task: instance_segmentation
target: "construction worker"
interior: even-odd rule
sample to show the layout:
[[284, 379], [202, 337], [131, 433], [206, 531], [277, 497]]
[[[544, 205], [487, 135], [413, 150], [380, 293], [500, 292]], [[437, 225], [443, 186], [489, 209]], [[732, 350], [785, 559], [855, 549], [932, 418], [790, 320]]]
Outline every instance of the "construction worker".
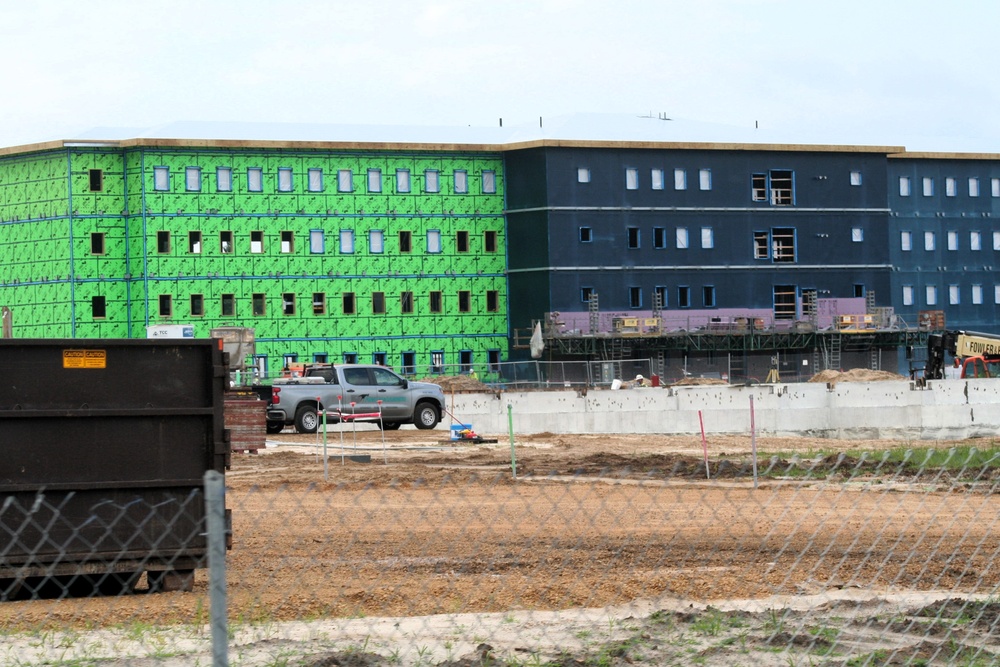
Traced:
[[957, 354], [954, 358], [952, 366], [945, 368], [945, 379], [961, 379], [962, 375], [962, 370], [961, 359]]
[[633, 386], [638, 388], [639, 387], [647, 387], [651, 386], [650, 381], [640, 374], [638, 374], [635, 379]]

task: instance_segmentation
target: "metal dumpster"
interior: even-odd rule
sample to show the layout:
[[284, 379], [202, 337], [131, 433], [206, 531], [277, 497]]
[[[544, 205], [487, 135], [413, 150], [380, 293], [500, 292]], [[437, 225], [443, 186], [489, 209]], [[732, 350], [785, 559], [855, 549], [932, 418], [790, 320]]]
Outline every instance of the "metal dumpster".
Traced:
[[203, 476], [208, 469], [223, 472], [229, 464], [228, 432], [224, 429], [223, 400], [228, 371], [221, 341], [213, 339], [104, 340], [0, 339], [0, 598], [9, 598], [29, 587], [31, 596], [44, 587], [60, 586], [65, 594], [92, 586], [103, 592], [129, 591], [145, 571], [150, 590], [190, 590], [195, 569], [203, 566], [206, 552]]

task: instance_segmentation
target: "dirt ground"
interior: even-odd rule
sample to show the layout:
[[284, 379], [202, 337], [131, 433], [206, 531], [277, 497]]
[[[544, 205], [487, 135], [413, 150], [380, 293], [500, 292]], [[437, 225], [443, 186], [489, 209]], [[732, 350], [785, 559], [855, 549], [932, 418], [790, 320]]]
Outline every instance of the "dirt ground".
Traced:
[[[716, 437], [707, 443], [711, 479], [707, 479], [699, 437], [571, 435], [536, 434], [517, 438], [515, 480], [509, 441], [475, 444], [446, 442], [447, 433], [402, 429], [384, 434], [364, 429], [329, 436], [325, 468], [316, 437], [285, 432], [271, 438], [266, 452], [235, 455], [227, 479], [227, 505], [233, 511], [233, 546], [228, 558], [229, 616], [232, 622], [263, 625], [333, 618], [376, 626], [375, 618], [475, 617], [483, 624], [446, 651], [438, 643], [422, 664], [488, 664], [524, 644], [543, 613], [570, 613], [572, 631], [555, 632], [522, 649], [520, 664], [592, 664], [586, 657], [614, 645], [621, 665], [639, 644], [658, 661], [688, 660], [695, 649], [704, 664], [765, 664], [754, 651], [775, 654], [774, 647], [827, 658], [849, 644], [845, 631], [857, 614], [838, 610], [840, 642], [826, 636], [820, 644], [803, 615], [788, 616], [791, 600], [817, 599], [809, 608], [862, 604], [844, 594], [893, 599], [895, 614], [919, 614], [929, 600], [994, 592], [1000, 581], [994, 562], [1000, 543], [995, 485], [990, 475], [903, 474], [892, 468], [862, 469], [829, 453], [930, 444], [926, 443], [760, 438], [760, 471], [771, 470], [754, 489], [748, 437]], [[0, 631], [8, 633], [206, 623], [208, 610], [206, 577], [200, 570], [193, 593], [138, 594], [114, 598], [24, 601], [0, 604]], [[327, 645], [313, 641], [310, 650], [295, 649], [297, 662], [253, 662], [247, 655], [244, 664], [391, 664], [392, 648], [348, 651], [359, 662], [303, 659]], [[911, 643], [916, 657], [942, 637], [911, 621]], [[663, 653], [666, 632], [702, 639], [676, 655]], [[522, 628], [507, 646], [496, 645], [504, 621], [489, 626], [490, 613]], [[813, 468], [812, 474], [779, 474], [796, 453]], [[579, 629], [584, 610], [599, 609], [597, 629]], [[698, 634], [704, 619], [715, 619], [719, 632]], [[608, 627], [609, 608], [630, 621]], [[527, 659], [548, 646], [548, 663]], [[852, 651], [876, 651], [859, 639]], [[554, 662], [557, 649], [570, 652], [563, 662]]]

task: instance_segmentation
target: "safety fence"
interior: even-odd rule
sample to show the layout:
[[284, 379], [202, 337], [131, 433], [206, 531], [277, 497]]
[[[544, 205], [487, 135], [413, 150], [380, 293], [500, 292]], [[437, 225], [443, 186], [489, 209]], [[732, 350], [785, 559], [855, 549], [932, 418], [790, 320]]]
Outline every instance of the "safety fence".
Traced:
[[[310, 436], [281, 434], [257, 455], [235, 455], [225, 476], [210, 470], [203, 488], [158, 505], [146, 494], [110, 489], [84, 511], [61, 512], [44, 489], [0, 499], [0, 665], [242, 665], [644, 665], [687, 664], [983, 665], [1000, 663], [1000, 501], [1000, 450], [990, 441], [926, 445], [755, 437], [538, 435], [488, 438], [476, 444], [439, 440], [440, 432], [362, 430], [324, 461]], [[192, 553], [199, 561], [193, 579], [187, 574]], [[191, 541], [192, 551], [175, 548], [181, 538]], [[169, 535], [169, 554], [156, 546]]]

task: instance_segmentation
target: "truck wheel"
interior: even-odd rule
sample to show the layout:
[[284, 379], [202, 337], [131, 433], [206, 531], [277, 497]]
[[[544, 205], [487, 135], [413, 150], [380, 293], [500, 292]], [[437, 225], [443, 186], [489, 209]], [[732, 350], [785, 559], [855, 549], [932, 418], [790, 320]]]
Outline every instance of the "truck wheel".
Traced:
[[318, 417], [316, 407], [301, 407], [296, 411], [295, 420], [295, 426], [298, 433], [315, 433], [318, 425]]
[[274, 421], [267, 421], [266, 426], [266, 432], [269, 434], [275, 434], [279, 433], [283, 430], [284, 426], [284, 422]]
[[423, 430], [432, 429], [440, 422], [440, 416], [437, 407], [428, 401], [424, 401], [417, 404], [414, 416], [414, 423], [417, 428]]

